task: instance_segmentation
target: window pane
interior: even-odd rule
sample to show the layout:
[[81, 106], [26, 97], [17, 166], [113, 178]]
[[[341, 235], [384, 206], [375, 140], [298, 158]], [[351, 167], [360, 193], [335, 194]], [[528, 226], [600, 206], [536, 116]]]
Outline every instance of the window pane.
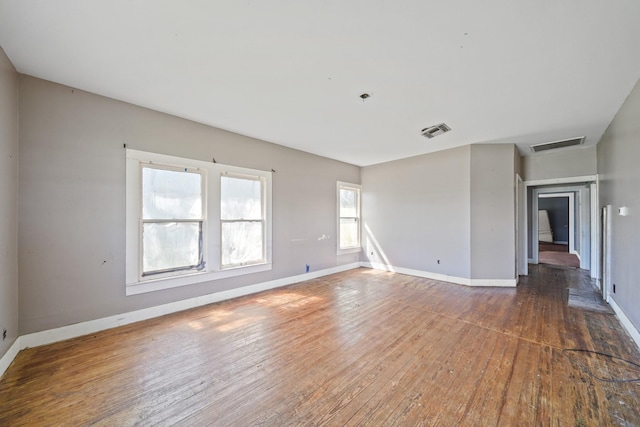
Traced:
[[203, 214], [202, 209], [202, 186], [201, 175], [197, 173], [159, 169], [143, 167], [142, 172], [142, 187], [143, 219], [201, 219]]
[[359, 246], [358, 231], [358, 220], [354, 218], [340, 218], [340, 248], [344, 248], [355, 247]]
[[264, 261], [263, 240], [263, 222], [231, 222], [229, 223], [222, 223], [222, 237], [221, 241], [222, 245], [222, 267], [241, 265], [251, 263], [256, 263]]
[[226, 220], [242, 219], [249, 220], [262, 220], [262, 196], [261, 181], [257, 180], [223, 176], [221, 180], [221, 219]]
[[200, 233], [201, 227], [199, 222], [188, 223], [143, 223], [143, 273], [198, 265], [201, 259], [200, 250]]
[[357, 208], [357, 193], [355, 190], [345, 189], [340, 188], [340, 217], [358, 217]]

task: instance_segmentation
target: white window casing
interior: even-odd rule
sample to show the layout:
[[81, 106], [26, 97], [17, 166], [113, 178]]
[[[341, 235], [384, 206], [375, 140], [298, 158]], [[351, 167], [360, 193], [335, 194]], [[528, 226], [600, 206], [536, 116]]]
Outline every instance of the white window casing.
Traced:
[[[272, 268], [271, 250], [272, 246], [271, 223], [271, 187], [272, 173], [263, 171], [128, 149], [126, 149], [126, 296], [269, 270]], [[260, 237], [259, 256], [252, 256], [250, 262], [222, 266], [222, 253], [221, 184], [224, 176], [260, 183], [259, 206], [251, 212], [260, 212], [259, 218], [233, 218], [237, 224], [259, 224], [260, 233], [253, 233], [254, 243]], [[192, 190], [187, 213], [171, 208], [155, 210], [162, 212], [170, 211], [170, 215], [149, 214], [149, 209], [143, 216], [142, 173], [145, 168], [166, 171], [182, 171], [201, 176], [202, 205], [198, 216], [197, 199]], [[155, 268], [147, 272], [143, 272], [143, 228], [176, 228], [181, 226], [187, 230], [182, 230], [191, 251], [187, 257], [188, 250], [167, 255], [169, 261], [151, 257], [146, 258], [146, 264]], [[198, 226], [201, 230], [199, 248], [202, 259], [192, 265], [179, 259], [194, 260], [195, 253], [194, 233], [198, 233]], [[176, 201], [164, 199], [164, 205], [176, 206]], [[256, 196], [249, 202], [254, 205], [259, 201]], [[161, 242], [147, 238], [147, 244]], [[257, 229], [251, 225], [244, 228]]]
[[220, 221], [221, 257], [221, 268], [225, 269], [245, 266], [255, 264], [265, 263], [265, 247], [264, 243], [265, 225], [264, 196], [265, 182], [264, 177], [242, 175], [225, 172], [221, 178], [221, 217]]
[[205, 267], [204, 251], [206, 228], [206, 210], [204, 204], [206, 200], [206, 171], [200, 169], [180, 168], [147, 162], [140, 162], [141, 182], [141, 209], [139, 231], [139, 279], [171, 277], [189, 272], [202, 271]]
[[361, 185], [337, 181], [337, 188], [337, 254], [345, 254], [359, 252], [361, 251]]

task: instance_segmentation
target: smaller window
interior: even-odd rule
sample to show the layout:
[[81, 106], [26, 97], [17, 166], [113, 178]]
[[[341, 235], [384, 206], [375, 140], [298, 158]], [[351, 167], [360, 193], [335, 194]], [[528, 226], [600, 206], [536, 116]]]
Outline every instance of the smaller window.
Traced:
[[360, 185], [338, 182], [338, 252], [341, 253], [359, 251], [361, 246], [360, 217]]

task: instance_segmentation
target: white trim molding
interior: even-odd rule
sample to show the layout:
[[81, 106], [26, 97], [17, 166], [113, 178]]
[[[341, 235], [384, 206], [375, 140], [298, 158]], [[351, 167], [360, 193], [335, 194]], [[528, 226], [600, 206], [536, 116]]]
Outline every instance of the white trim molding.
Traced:
[[21, 349], [22, 349], [21, 344], [21, 337], [18, 337], [9, 348], [1, 358], [0, 356], [0, 378], [2, 377]]
[[640, 331], [635, 327], [631, 321], [626, 315], [622, 309], [620, 308], [612, 297], [609, 297], [607, 302], [608, 302], [616, 314], [620, 322], [627, 331], [635, 343], [638, 348], [640, 348]]
[[380, 263], [362, 262], [363, 267], [409, 275], [419, 277], [462, 285], [468, 286], [487, 287], [516, 287], [518, 282], [517, 278], [511, 279], [474, 279], [447, 275], [419, 270], [403, 268]]
[[586, 176], [581, 176], [558, 178], [545, 179], [537, 180], [533, 180], [525, 181], [525, 185], [528, 186], [556, 185], [559, 184], [570, 184], [588, 182], [596, 182], [598, 175], [584, 175]]
[[[203, 161], [130, 149], [126, 149], [125, 224], [125, 291], [127, 296], [244, 275], [272, 269], [272, 172]], [[168, 170], [188, 170], [201, 175], [201, 186], [202, 212], [194, 221], [200, 222], [201, 264], [202, 271], [198, 271], [199, 266], [189, 266], [190, 270], [161, 272], [145, 277], [142, 270], [143, 247], [142, 230], [144, 222], [142, 211], [142, 170], [149, 168]], [[220, 218], [221, 194], [221, 183], [225, 177], [247, 178], [261, 183], [262, 202], [263, 258], [250, 265], [226, 266], [222, 265], [221, 242], [221, 226], [223, 219]]]

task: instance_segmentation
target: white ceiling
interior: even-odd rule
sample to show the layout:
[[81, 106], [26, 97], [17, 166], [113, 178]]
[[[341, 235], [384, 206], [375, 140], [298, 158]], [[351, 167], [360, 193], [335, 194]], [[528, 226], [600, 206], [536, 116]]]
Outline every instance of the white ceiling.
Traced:
[[[161, 1], [157, 0], [0, 0], [0, 44], [20, 72], [279, 144], [363, 166], [472, 143], [487, 142], [514, 142], [525, 155], [528, 145], [585, 135], [587, 145], [595, 145], [640, 76], [640, 2], [635, 0], [404, 0], [306, 0]], [[453, 131], [430, 140], [419, 135], [422, 128], [445, 122]], [[372, 96], [363, 102], [360, 94], [368, 93]]]

